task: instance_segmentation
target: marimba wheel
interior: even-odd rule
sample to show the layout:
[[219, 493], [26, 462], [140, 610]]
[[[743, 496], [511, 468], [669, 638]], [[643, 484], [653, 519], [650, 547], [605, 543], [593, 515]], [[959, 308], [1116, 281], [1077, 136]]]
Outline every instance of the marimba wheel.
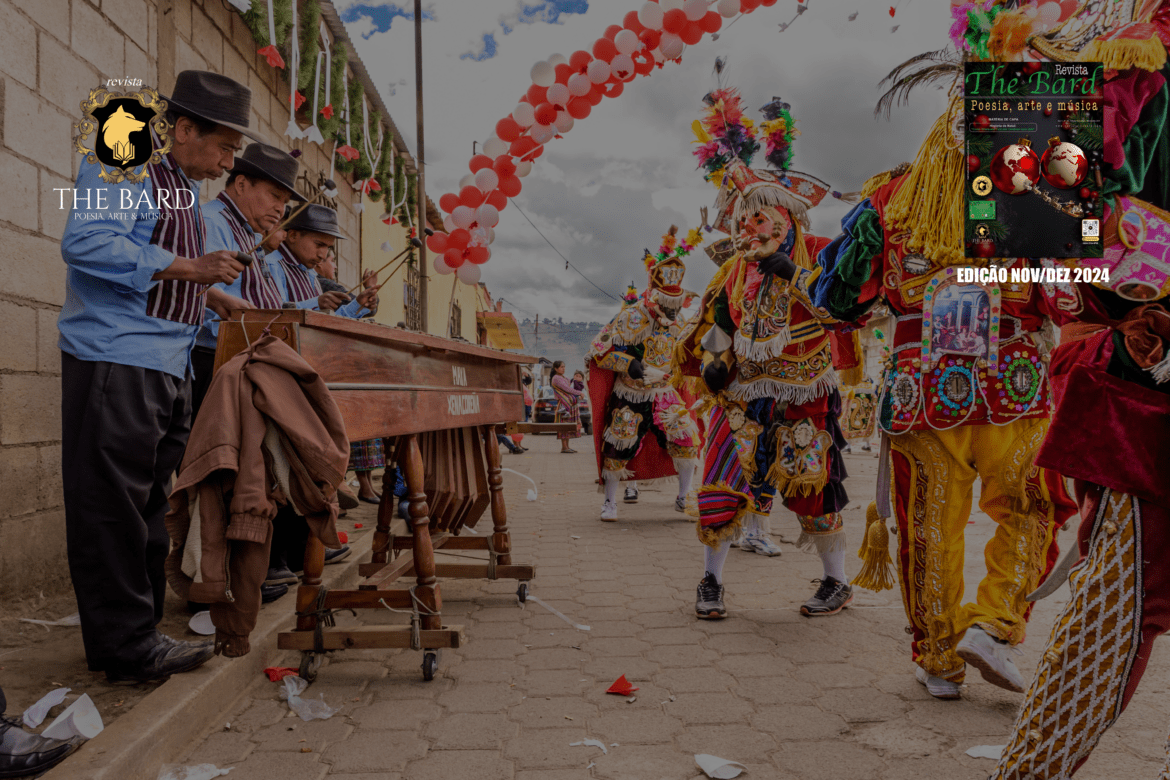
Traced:
[[315, 681], [322, 663], [324, 656], [310, 651], [303, 651], [302, 654], [298, 672], [300, 677], [311, 683]]
[[433, 681], [438, 667], [439, 658], [438, 651], [432, 650], [428, 650], [424, 652], [424, 657], [422, 667], [424, 681]]
[[519, 603], [523, 604], [526, 603], [529, 590], [528, 582], [521, 582], [517, 590], [517, 596]]

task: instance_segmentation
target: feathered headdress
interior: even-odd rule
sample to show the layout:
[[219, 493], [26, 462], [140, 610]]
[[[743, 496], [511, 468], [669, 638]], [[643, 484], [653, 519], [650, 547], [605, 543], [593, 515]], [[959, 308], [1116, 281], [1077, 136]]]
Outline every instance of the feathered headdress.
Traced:
[[649, 283], [646, 295], [660, 305], [675, 307], [681, 306], [685, 298], [686, 294], [681, 285], [686, 270], [684, 259], [703, 242], [702, 230], [694, 228], [681, 240], [678, 235], [679, 227], [672, 225], [667, 233], [662, 236], [660, 247], [658, 253], [651, 253], [649, 249], [644, 250], [643, 261], [646, 267]]

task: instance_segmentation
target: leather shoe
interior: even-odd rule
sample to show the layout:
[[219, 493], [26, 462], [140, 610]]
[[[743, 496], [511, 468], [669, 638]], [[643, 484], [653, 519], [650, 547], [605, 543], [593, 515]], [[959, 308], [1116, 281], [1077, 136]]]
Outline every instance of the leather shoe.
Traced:
[[65, 740], [47, 738], [24, 731], [18, 718], [0, 715], [0, 778], [16, 778], [32, 776], [44, 772], [59, 763], [76, 750], [85, 741], [78, 737]]
[[106, 675], [109, 682], [132, 684], [163, 681], [173, 674], [190, 671], [200, 666], [214, 656], [214, 642], [209, 640], [197, 642], [178, 641], [160, 633], [157, 642], [140, 658], [131, 662], [116, 662], [107, 666]]

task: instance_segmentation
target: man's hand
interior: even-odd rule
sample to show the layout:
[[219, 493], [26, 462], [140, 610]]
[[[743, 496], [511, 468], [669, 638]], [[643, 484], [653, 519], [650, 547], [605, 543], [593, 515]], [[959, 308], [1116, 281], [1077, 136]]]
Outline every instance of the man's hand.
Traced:
[[323, 311], [334, 311], [351, 300], [347, 294], [342, 292], [326, 292], [318, 297], [318, 308]]
[[724, 390], [728, 383], [730, 372], [730, 363], [722, 357], [712, 357], [702, 368], [702, 379], [712, 394]]
[[209, 285], [220, 283], [229, 284], [235, 281], [246, 266], [236, 259], [236, 252], [220, 250], [193, 259], [177, 257], [168, 268], [155, 274], [152, 278], [158, 280], [177, 279]]
[[644, 375], [643, 361], [635, 359], [627, 366], [627, 373], [633, 380], [641, 380]]
[[776, 252], [760, 260], [758, 264], [759, 271], [763, 274], [768, 274], [778, 276], [786, 280], [791, 280], [795, 274], [797, 267], [788, 254], [782, 251], [776, 251]]
[[231, 309], [255, 309], [254, 305], [244, 299], [233, 296], [216, 287], [210, 287], [206, 292], [205, 306], [217, 314], [221, 319], [225, 320], [229, 318]]
[[378, 305], [378, 301], [377, 288], [369, 287], [356, 297], [359, 304], [372, 312], [376, 312]]
[[668, 377], [667, 373], [653, 366], [643, 367], [643, 378], [645, 382], [653, 384], [662, 381]]

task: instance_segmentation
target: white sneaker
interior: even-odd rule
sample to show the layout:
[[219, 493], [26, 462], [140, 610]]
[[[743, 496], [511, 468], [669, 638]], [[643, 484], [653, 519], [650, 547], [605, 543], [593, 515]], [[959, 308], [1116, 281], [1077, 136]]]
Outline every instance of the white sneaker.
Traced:
[[677, 497], [675, 503], [675, 509], [677, 512], [684, 513], [686, 512], [686, 499], [683, 497]]
[[979, 626], [971, 626], [956, 648], [957, 655], [979, 670], [984, 680], [999, 687], [1018, 693], [1024, 692], [1024, 681], [1018, 669], [1009, 656], [1014, 651], [1010, 645], [996, 640]]
[[617, 512], [616, 503], [608, 500], [604, 502], [600, 515], [600, 519], [603, 521], [612, 522], [617, 520]]
[[922, 667], [916, 667], [915, 676], [918, 682], [925, 686], [930, 694], [936, 698], [950, 700], [961, 699], [960, 685], [949, 680], [928, 674]]
[[638, 488], [631, 487], [627, 487], [624, 492], [624, 503], [636, 503], [639, 498], [639, 492]]
[[770, 557], [773, 557], [782, 555], [782, 548], [778, 547], [768, 535], [745, 535], [742, 539], [739, 546], [741, 549]]

